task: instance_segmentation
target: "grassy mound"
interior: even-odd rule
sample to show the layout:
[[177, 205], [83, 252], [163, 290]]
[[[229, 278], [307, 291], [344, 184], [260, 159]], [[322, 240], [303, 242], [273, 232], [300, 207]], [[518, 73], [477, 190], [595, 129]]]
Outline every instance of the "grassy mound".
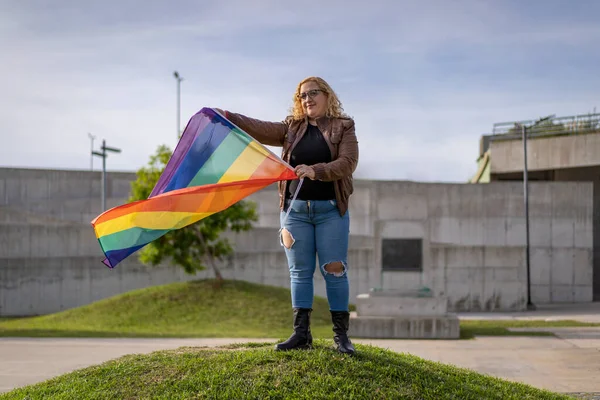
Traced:
[[[125, 337], [268, 337], [278, 338], [290, 336], [292, 319], [290, 293], [288, 289], [239, 281], [224, 281], [221, 287], [216, 288], [214, 279], [190, 282], [176, 283], [135, 290], [74, 309], [44, 316], [0, 321], [0, 336]], [[329, 310], [326, 299], [315, 298], [312, 322], [315, 337], [330, 337], [332, 333]]]
[[427, 361], [414, 356], [396, 353], [376, 347], [357, 345], [358, 354], [354, 357], [341, 356], [332, 349], [332, 341], [315, 341], [315, 349], [307, 351], [274, 352], [269, 344], [256, 344], [215, 349], [185, 348], [142, 355], [128, 356], [61, 376], [45, 382], [10, 392], [0, 399], [102, 399], [161, 398], [165, 399], [210, 398], [237, 399], [256, 398], [333, 399], [349, 398], [358, 399], [503, 399], [567, 399], [568, 397], [483, 375], [455, 367]]

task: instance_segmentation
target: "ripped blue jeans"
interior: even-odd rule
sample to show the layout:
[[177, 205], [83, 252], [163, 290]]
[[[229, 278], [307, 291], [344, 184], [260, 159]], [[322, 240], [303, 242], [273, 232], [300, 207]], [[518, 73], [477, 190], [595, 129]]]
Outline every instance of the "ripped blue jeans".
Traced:
[[[312, 308], [314, 293], [313, 278], [316, 267], [316, 256], [318, 255], [320, 271], [325, 280], [327, 297], [331, 311], [348, 311], [349, 303], [349, 283], [347, 269], [347, 258], [349, 242], [349, 211], [342, 217], [339, 213], [335, 200], [312, 201], [295, 200], [280, 235], [281, 245], [285, 248], [290, 274], [292, 306], [296, 308]], [[340, 273], [334, 273], [326, 271], [325, 266], [334, 262], [341, 262], [344, 270]], [[289, 203], [288, 199], [279, 220], [283, 222]], [[291, 239], [291, 247], [284, 244], [283, 235], [291, 234], [286, 238]]]

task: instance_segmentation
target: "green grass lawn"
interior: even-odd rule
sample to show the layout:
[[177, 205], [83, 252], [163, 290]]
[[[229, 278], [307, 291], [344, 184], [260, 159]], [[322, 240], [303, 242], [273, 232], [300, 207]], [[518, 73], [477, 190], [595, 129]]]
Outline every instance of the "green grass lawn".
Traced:
[[[194, 282], [176, 283], [137, 290], [96, 302], [92, 304], [63, 312], [37, 317], [0, 319], [0, 336], [43, 337], [210, 337], [283, 338], [290, 335], [292, 320], [290, 296], [288, 289], [239, 281], [225, 281], [222, 287], [214, 288], [215, 280], [203, 280]], [[461, 338], [471, 338], [477, 335], [550, 335], [550, 333], [508, 332], [507, 327], [593, 326], [572, 321], [461, 321]], [[332, 338], [331, 323], [326, 299], [316, 297], [312, 317], [312, 331], [315, 338]]]
[[538, 320], [463, 320], [460, 322], [461, 334], [461, 338], [468, 339], [478, 336], [555, 336], [550, 332], [535, 331], [529, 332], [511, 332], [507, 328], [538, 328], [561, 327], [600, 327], [600, 323], [589, 323], [570, 320], [546, 321]]
[[292, 398], [297, 399], [448, 399], [474, 400], [493, 399], [568, 399], [569, 397], [479, 374], [474, 372], [371, 346], [357, 345], [357, 355], [353, 357], [339, 355], [332, 347], [332, 341], [317, 340], [313, 350], [303, 351], [278, 352], [272, 351], [272, 344], [254, 344], [243, 347], [238, 345], [215, 349], [185, 348], [142, 355], [131, 355], [73, 372], [42, 383], [19, 389], [0, 395], [0, 399], [147, 399], [198, 399], [202, 398], [249, 399], [267, 398], [272, 399]]
[[[225, 281], [221, 287], [214, 288], [215, 280], [202, 280], [192, 282], [176, 283], [136, 290], [74, 309], [49, 315], [0, 321], [0, 332], [1, 336], [136, 337], [281, 337], [290, 335], [292, 316], [288, 289], [249, 283], [242, 281]], [[315, 302], [312, 316], [314, 335], [322, 336], [331, 332], [327, 302], [319, 297]]]

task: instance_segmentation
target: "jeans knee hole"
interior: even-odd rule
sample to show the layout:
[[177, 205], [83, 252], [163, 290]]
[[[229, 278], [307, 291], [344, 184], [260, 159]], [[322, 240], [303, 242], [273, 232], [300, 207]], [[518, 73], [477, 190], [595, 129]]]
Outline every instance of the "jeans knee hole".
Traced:
[[292, 234], [286, 228], [282, 228], [280, 232], [280, 241], [281, 245], [290, 250], [295, 242], [295, 240]]
[[[322, 266], [322, 268], [325, 274], [327, 274], [332, 275], [336, 277], [343, 277], [346, 272], [346, 267], [345, 263], [341, 261], [336, 261], [338, 262], [333, 262], [327, 263]], [[328, 268], [333, 264], [339, 264], [341, 267], [339, 271], [337, 269], [333, 271], [329, 271]]]

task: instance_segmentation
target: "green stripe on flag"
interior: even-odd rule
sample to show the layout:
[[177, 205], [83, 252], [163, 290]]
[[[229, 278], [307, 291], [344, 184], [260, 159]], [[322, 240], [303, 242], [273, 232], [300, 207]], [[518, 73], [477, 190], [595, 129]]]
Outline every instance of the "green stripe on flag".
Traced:
[[228, 135], [215, 150], [190, 182], [188, 187], [217, 183], [228, 169], [234, 163], [250, 142], [251, 138], [247, 137], [237, 130], [233, 130]]

